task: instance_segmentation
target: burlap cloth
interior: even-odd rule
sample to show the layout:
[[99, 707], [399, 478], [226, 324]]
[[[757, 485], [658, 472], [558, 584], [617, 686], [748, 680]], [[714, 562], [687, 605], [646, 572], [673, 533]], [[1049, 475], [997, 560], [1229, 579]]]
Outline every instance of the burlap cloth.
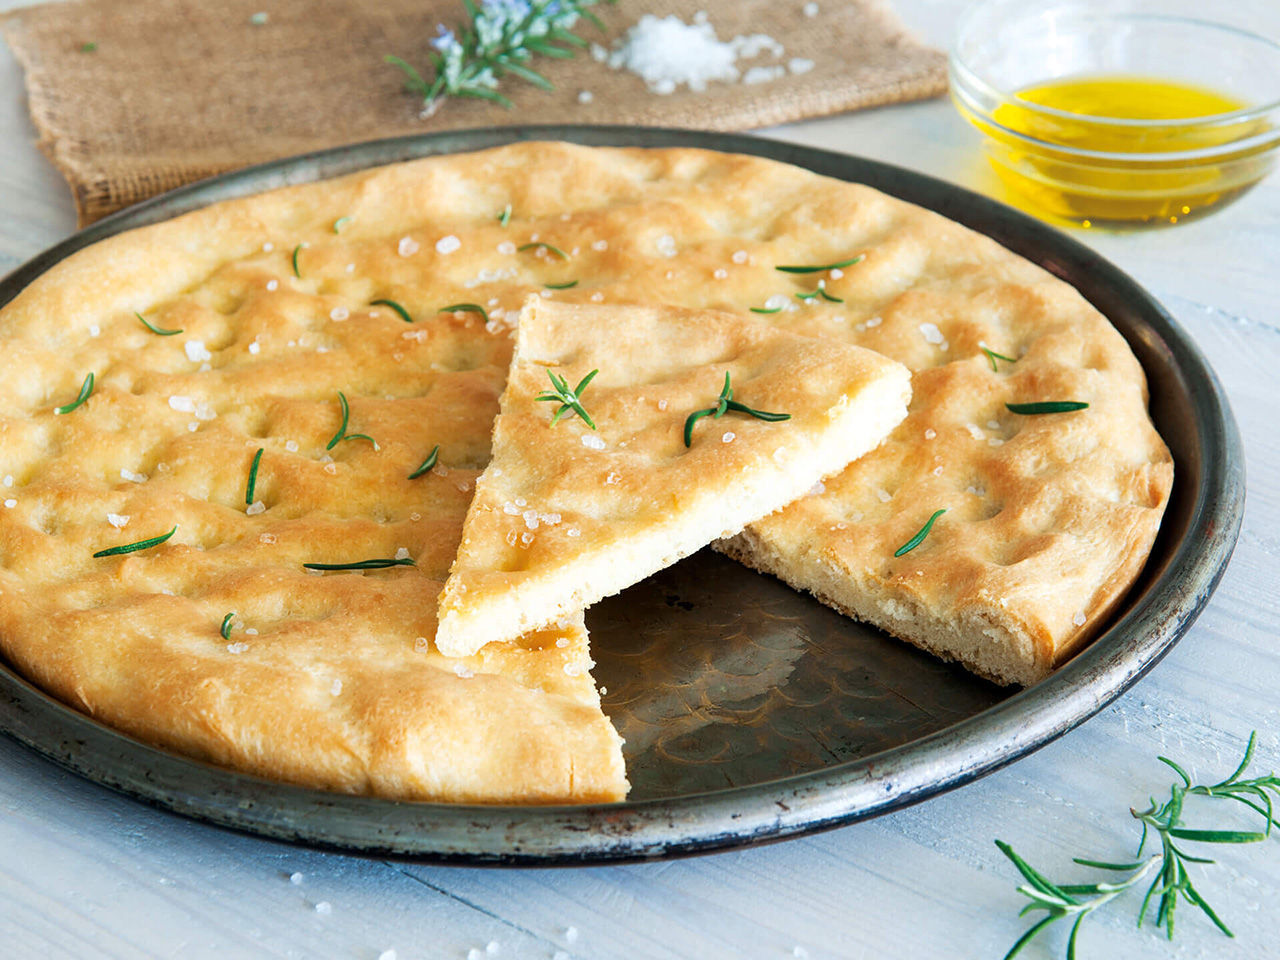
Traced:
[[[82, 225], [163, 190], [244, 165], [349, 142], [461, 127], [554, 122], [648, 124], [723, 130], [754, 128], [863, 107], [938, 95], [945, 89], [944, 57], [913, 39], [881, 0], [821, 0], [817, 16], [804, 14], [805, 0], [626, 0], [596, 8], [608, 32], [583, 22], [577, 33], [608, 47], [645, 13], [675, 13], [687, 22], [705, 8], [721, 40], [748, 33], [768, 33], [786, 47], [782, 63], [798, 57], [815, 61], [812, 71], [758, 84], [712, 82], [704, 92], [655, 96], [635, 74], [610, 69], [582, 52], [571, 62], [542, 57], [535, 64], [556, 86], [548, 93], [508, 76], [501, 88], [515, 103], [513, 110], [485, 101], [451, 98], [430, 118], [419, 117], [421, 101], [404, 91], [402, 73], [382, 61], [385, 54], [401, 55], [430, 80], [427, 52], [438, 23], [455, 23], [463, 12], [460, 0], [96, 0], [50, 4], [13, 11], [0, 20], [0, 29], [26, 71], [29, 106], [45, 152], [71, 184]], [[771, 65], [779, 61], [766, 54], [739, 66]], [[265, 24], [251, 21], [258, 12], [268, 14]], [[583, 90], [593, 94], [590, 103], [578, 102]]]

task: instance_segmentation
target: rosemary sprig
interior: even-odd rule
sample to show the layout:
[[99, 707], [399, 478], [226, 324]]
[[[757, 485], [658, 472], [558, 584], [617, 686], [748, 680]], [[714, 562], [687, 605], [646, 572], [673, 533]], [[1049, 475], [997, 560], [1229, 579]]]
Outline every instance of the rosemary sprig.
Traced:
[[301, 277], [298, 260], [299, 254], [304, 244], [300, 243], [292, 250], [291, 260], [294, 276], [300, 279]]
[[512, 213], [512, 206], [509, 202], [498, 215], [496, 218], [501, 226], [505, 228], [509, 224]]
[[[1273, 774], [1252, 778], [1243, 777], [1256, 752], [1257, 732], [1251, 734], [1243, 759], [1231, 775], [1216, 783], [1197, 786], [1181, 766], [1163, 755], [1157, 758], [1174, 770], [1182, 782], [1170, 786], [1169, 800], [1158, 804], [1153, 797], [1147, 810], [1130, 809], [1130, 814], [1144, 827], [1136, 856], [1140, 859], [1151, 831], [1158, 835], [1161, 851], [1146, 860], [1119, 863], [1073, 858], [1076, 864], [1129, 875], [1119, 881], [1084, 884], [1054, 884], [1024, 861], [1009, 845], [997, 840], [996, 844], [1028, 882], [1016, 889], [1030, 900], [1022, 912], [1045, 910], [1045, 914], [1021, 936], [1004, 958], [1010, 960], [1049, 926], [1060, 919], [1073, 918], [1066, 954], [1068, 960], [1075, 960], [1080, 925], [1087, 915], [1155, 872], [1138, 911], [1138, 927], [1146, 921], [1152, 900], [1156, 899], [1155, 927], [1164, 927], [1168, 939], [1173, 938], [1175, 910], [1180, 899], [1200, 909], [1215, 926], [1229, 937], [1234, 935], [1195, 888], [1189, 870], [1189, 864], [1210, 864], [1214, 861], [1186, 853], [1175, 841], [1206, 843], [1247, 843], [1267, 840], [1276, 821], [1273, 804], [1280, 795], [1280, 778]], [[1192, 829], [1181, 825], [1185, 799], [1194, 796], [1237, 801], [1264, 819], [1266, 828], [1259, 831]]]
[[490, 319], [486, 309], [481, 305], [474, 303], [457, 303], [438, 309], [437, 313], [458, 312], [470, 312], [479, 313], [487, 323]]
[[440, 445], [436, 444], [421, 465], [415, 471], [408, 475], [408, 479], [415, 479], [430, 471], [437, 464]]
[[153, 333], [162, 336], [170, 336], [179, 334], [185, 332], [181, 329], [171, 329], [160, 328], [154, 325], [150, 322], [139, 312], [135, 311], [136, 318], [140, 321]]
[[389, 307], [394, 311], [407, 323], [414, 323], [413, 318], [406, 308], [397, 302], [386, 298], [380, 298], [369, 301], [369, 306], [383, 305]]
[[247, 479], [245, 497], [245, 505], [252, 505], [254, 502], [254, 497], [258, 472], [262, 457], [264, 453], [264, 448], [259, 448], [253, 458]]
[[1012, 363], [1017, 362], [1017, 358], [1004, 355], [996, 352], [984, 345], [980, 345], [980, 349], [987, 357], [991, 365], [993, 372], [998, 372], [997, 360], [1002, 360]]
[[1034, 415], [1051, 414], [1076, 411], [1088, 408], [1090, 403], [1079, 401], [1063, 400], [1065, 401], [1048, 401], [1024, 403], [1005, 403], [1006, 408], [1012, 413], [1024, 415]]
[[63, 415], [71, 412], [86, 402], [94, 391], [95, 374], [91, 371], [85, 377], [76, 399], [67, 404], [54, 408], [55, 415]]
[[308, 569], [324, 571], [357, 570], [383, 569], [398, 566], [416, 566], [415, 561], [409, 557], [402, 558], [378, 558], [346, 563], [304, 563], [303, 567]]
[[806, 274], [822, 272], [837, 269], [842, 269], [856, 264], [865, 259], [865, 253], [842, 261], [820, 265], [783, 265], [775, 266], [775, 269], [781, 272], [796, 274]]
[[571, 32], [582, 17], [604, 30], [602, 23], [589, 9], [601, 0], [479, 0], [463, 0], [468, 18], [456, 31], [440, 25], [429, 56], [435, 75], [429, 84], [412, 65], [391, 54], [383, 58], [404, 72], [408, 89], [422, 98], [424, 115], [431, 115], [445, 96], [454, 95], [490, 100], [511, 108], [511, 101], [496, 91], [500, 78], [509, 73], [545, 90], [553, 89], [547, 79], [526, 65], [536, 54], [564, 59], [574, 57], [574, 48], [586, 46], [586, 42]]
[[750, 307], [749, 311], [759, 314], [774, 314], [779, 312], [784, 308], [780, 307], [769, 308], [761, 307]]
[[805, 301], [812, 301], [820, 296], [824, 300], [835, 303], [841, 303], [846, 302], [841, 298], [836, 297], [827, 292], [823, 286], [820, 286], [814, 290], [809, 292], [799, 292], [795, 293], [796, 298]]
[[229, 612], [224, 617], [221, 624], [220, 631], [221, 636], [225, 640], [229, 639], [230, 635], [232, 622], [235, 616], [235, 612]]
[[362, 433], [348, 434], [347, 430], [350, 414], [350, 407], [347, 399], [342, 391], [338, 391], [338, 396], [341, 412], [341, 422], [338, 429], [328, 442], [325, 449], [330, 451], [340, 442], [351, 440], [364, 440], [371, 443], [375, 451], [380, 449], [376, 440], [367, 434]]
[[547, 374], [553, 389], [535, 397], [536, 401], [553, 401], [561, 404], [553, 416], [550, 425], [554, 426], [565, 414], [571, 411], [577, 415], [594, 431], [596, 426], [579, 399], [582, 393], [599, 371], [595, 368], [583, 378], [574, 389], [570, 390], [564, 376], [559, 376], [547, 368]]
[[332, 225], [332, 229], [335, 234], [339, 234], [343, 226], [348, 223], [353, 219], [351, 216], [342, 216], [335, 220]]
[[919, 546], [928, 536], [938, 518], [947, 511], [947, 507], [936, 510], [916, 534], [895, 551], [893, 557], [898, 558], [910, 552]]
[[695, 411], [686, 418], [683, 435], [686, 448], [692, 447], [692, 432], [695, 425], [702, 417], [710, 416], [717, 420], [729, 411], [739, 412], [769, 422], [779, 422], [791, 419], [791, 415], [786, 413], [774, 413], [753, 409], [733, 399], [733, 391], [730, 378], [730, 373], [726, 371], [724, 384], [715, 406]]
[[517, 247], [517, 252], [524, 252], [533, 249], [542, 248], [564, 260], [570, 259], [570, 255], [555, 245], [543, 242], [529, 242]]
[[570, 289], [577, 286], [580, 281], [576, 279], [562, 283], [544, 283], [543, 285], [546, 289], [555, 290], [561, 290]]
[[105, 549], [94, 553], [92, 558], [100, 558], [127, 554], [144, 550], [160, 545], [172, 537], [178, 528], [175, 524], [167, 533], [154, 537], [119, 546]]

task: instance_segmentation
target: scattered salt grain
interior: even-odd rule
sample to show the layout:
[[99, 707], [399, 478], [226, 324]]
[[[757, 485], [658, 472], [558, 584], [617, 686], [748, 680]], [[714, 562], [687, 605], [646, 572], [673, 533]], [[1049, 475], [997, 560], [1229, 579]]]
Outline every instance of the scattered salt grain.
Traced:
[[883, 322], [881, 317], [877, 316], [868, 319], [866, 322], [866, 328], [874, 328], [878, 326]]
[[332, 912], [332, 906], [330, 902], [326, 901], [321, 901], [316, 903], [314, 908], [316, 913], [323, 915], [330, 915]]
[[12, 498], [4, 500], [4, 506], [11, 509], [17, 506], [17, 500]]
[[457, 662], [454, 666], [454, 671], [457, 677], [464, 679], [473, 678], [476, 674], [462, 662]]
[[564, 932], [565, 941], [571, 944], [576, 942], [579, 937], [579, 930], [574, 926], [568, 926]]
[[556, 640], [555, 645], [559, 648], [566, 648], [569, 644], [569, 639], [561, 637]]
[[14, 478], [10, 475], [5, 475], [2, 482], [4, 487], [12, 487], [14, 483]]
[[260, 351], [261, 347], [256, 337], [255, 340], [250, 343], [247, 348], [250, 354], [257, 355]]
[[341, 322], [347, 320], [351, 314], [348, 307], [339, 305], [333, 308], [330, 312], [330, 319], [336, 322]]
[[521, 546], [525, 548], [529, 547], [532, 543], [534, 539], [534, 535], [530, 532], [526, 531], [520, 535], [519, 541]]
[[168, 403], [171, 408], [176, 411], [189, 413], [193, 413], [195, 409], [195, 403], [190, 397], [182, 395], [173, 395], [168, 398]]
[[606, 446], [605, 441], [599, 437], [593, 434], [584, 434], [581, 439], [583, 446], [596, 450], [603, 450]]
[[226, 645], [227, 651], [232, 654], [239, 654], [245, 652], [249, 649], [249, 644], [242, 642], [234, 642]]
[[531, 509], [525, 511], [521, 514], [526, 526], [529, 530], [534, 530], [538, 528], [539, 524], [537, 511]]
[[576, 97], [579, 104], [589, 104], [594, 100], [594, 96], [592, 92], [588, 90], [581, 90]]
[[970, 422], [965, 424], [965, 427], [973, 439], [978, 440], [984, 439], [984, 434], [981, 429], [975, 424]]
[[127, 525], [130, 519], [130, 515], [122, 515], [113, 513], [109, 513], [105, 516], [109, 524], [118, 529], [120, 529]]
[[327, 462], [323, 467], [324, 472], [331, 475], [336, 475], [337, 471], [336, 463], [331, 462]]
[[303, 874], [300, 872], [294, 872], [289, 876], [289, 881], [293, 886], [301, 885], [303, 881]]
[[971, 485], [966, 488], [966, 493], [974, 496], [981, 497], [985, 496], [985, 488], [978, 486]]
[[481, 949], [472, 947], [474, 948], [469, 949], [467, 955], [467, 960], [483, 960], [484, 955]]
[[259, 631], [255, 628], [250, 627], [245, 629], [244, 633], [249, 636], [255, 636], [259, 635]]
[[197, 421], [193, 421], [187, 424], [187, 428], [189, 432], [196, 432], [199, 428], [199, 424]]
[[828, 277], [834, 280], [842, 278], [844, 274], [842, 270], [838, 268], [833, 268], [828, 273]]
[[721, 438], [722, 443], [731, 443], [735, 438], [735, 433], [731, 431], [726, 431]]
[[926, 341], [932, 344], [939, 345], [945, 342], [945, 338], [938, 326], [933, 323], [923, 323], [919, 325], [919, 331]]
[[728, 271], [722, 268], [719, 268], [714, 271], [713, 276], [716, 279], [726, 279], [728, 276]]
[[354, 273], [356, 267], [355, 263], [348, 263], [345, 267], [345, 272], [350, 273]]
[[259, 542], [265, 545], [271, 545], [277, 543], [277, 538], [275, 534], [269, 533], [263, 533], [259, 535]]
[[424, 652], [429, 650], [430, 644], [426, 637], [417, 637], [414, 641], [414, 650], [418, 652]]
[[936, 431], [932, 428], [928, 428], [924, 433], [924, 439], [929, 440], [935, 439], [937, 435]]
[[397, 951], [394, 949], [388, 949], [379, 954], [378, 960], [397, 960]]
[[770, 82], [786, 75], [786, 69], [780, 66], [753, 66], [746, 71], [741, 81], [745, 85], [753, 85]]
[[674, 237], [668, 234], [664, 234], [659, 237], [656, 242], [657, 251], [661, 255], [669, 258], [677, 256], [678, 252], [677, 246]]
[[435, 246], [436, 251], [443, 255], [451, 254], [461, 248], [461, 244], [459, 238], [453, 235], [448, 235], [439, 239]]
[[501, 948], [499, 943], [495, 940], [492, 940], [486, 944], [485, 952], [491, 956], [499, 953]]
[[246, 508], [245, 512], [247, 516], [255, 516], [264, 513], [266, 509], [265, 504], [259, 500], [248, 506]]
[[788, 298], [782, 294], [776, 294], [769, 297], [765, 303], [764, 308], [770, 311], [775, 311], [781, 309], [789, 304]]
[[607, 476], [605, 480], [605, 485], [613, 485], [619, 483], [621, 476], [615, 472], [611, 471]]
[[579, 529], [575, 527], [571, 527], [566, 529], [566, 535], [571, 538], [576, 538], [580, 537], [581, 533]]
[[883, 503], [887, 503], [892, 499], [892, 495], [886, 490], [882, 488], [877, 488], [875, 492], [878, 499]]
[[[397, 251], [401, 257], [408, 257], [417, 253], [420, 249], [420, 245], [416, 240], [409, 236], [404, 236], [398, 241]], [[445, 242], [441, 240], [437, 245], [437, 249], [443, 253], [452, 251], [441, 250], [441, 243]]]
[[597, 291], [592, 293], [589, 299], [592, 302], [599, 303], [604, 301], [604, 297], [602, 292]]
[[992, 447], [997, 447], [1003, 445], [1005, 442], [1005, 440], [1001, 438], [993, 438], [988, 438], [988, 445]]
[[734, 263], [739, 264], [743, 264], [747, 263], [749, 256], [746, 250], [738, 250], [733, 253], [731, 258]]
[[259, 26], [267, 24], [269, 18], [267, 12], [257, 12], [250, 16], [249, 21], [251, 25]]
[[279, 283], [277, 279], [273, 278], [265, 283], [265, 288], [269, 291], [274, 291], [278, 289]]
[[939, 477], [942, 476], [944, 469], [942, 465], [939, 465], [934, 468], [932, 472], [935, 477]]
[[330, 694], [333, 696], [337, 696], [341, 694], [343, 687], [342, 679], [334, 678], [330, 687]]
[[187, 357], [191, 362], [196, 363], [212, 360], [212, 354], [207, 350], [203, 341], [197, 339], [187, 340], [184, 346], [184, 350]]
[[1000, 424], [998, 420], [991, 419], [987, 423], [988, 429], [996, 430], [1000, 429]]
[[91, 324], [88, 329], [89, 335], [92, 337], [97, 337], [101, 334], [101, 330], [98, 324]]
[[563, 671], [567, 676], [574, 677], [581, 675], [583, 671], [583, 669], [581, 665], [574, 663], [566, 663], [563, 668]]
[[141, 483], [147, 480], [146, 474], [136, 473], [125, 468], [121, 468], [120, 473], [121, 478], [135, 483]]
[[274, 248], [274, 244], [269, 241], [263, 243], [262, 248], [262, 252], [271, 252]]
[[809, 2], [804, 4], [802, 11], [805, 17], [809, 18], [813, 18], [817, 16], [820, 10], [819, 4], [815, 2]]
[[1072, 623], [1078, 626], [1085, 624], [1087, 618], [1082, 611], [1077, 611], [1072, 618]]
[[809, 58], [793, 58], [788, 61], [788, 69], [792, 75], [800, 75], [809, 72], [814, 68], [815, 62]]
[[515, 499], [514, 504], [518, 507], [524, 507], [528, 505], [525, 498], [520, 497]]
[[411, 554], [407, 548], [399, 547], [396, 551], [394, 557], [398, 560], [402, 560], [410, 558]]
[[667, 410], [668, 405], [668, 401], [665, 399], [660, 399], [657, 403], [658, 410], [663, 411]]
[[797, 945], [793, 947], [792, 954], [796, 960], [808, 960], [810, 954], [803, 946]]

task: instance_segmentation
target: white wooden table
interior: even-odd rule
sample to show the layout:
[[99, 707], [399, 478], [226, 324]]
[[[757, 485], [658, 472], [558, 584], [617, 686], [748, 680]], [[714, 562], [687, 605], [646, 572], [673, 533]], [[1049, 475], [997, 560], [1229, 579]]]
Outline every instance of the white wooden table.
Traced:
[[[1275, 427], [1280, 365], [1280, 177], [1273, 177], [1238, 203], [1202, 221], [1152, 233], [1081, 236], [1155, 292], [1201, 345], [1223, 380], [1244, 434], [1249, 460], [1249, 504], [1236, 556], [1211, 604], [1183, 642], [1135, 689], [1079, 729], [1010, 768], [917, 807], [857, 825], [768, 847], [674, 862], [567, 870], [489, 870], [412, 866], [310, 851], [216, 829], [147, 807], [77, 778], [0, 736], [0, 957], [230, 957], [247, 956], [377, 958], [387, 949], [404, 958], [527, 957], [623, 958], [840, 957], [1001, 957], [1028, 922], [1017, 918], [1016, 874], [991, 843], [998, 836], [1056, 875], [1069, 874], [1071, 855], [1124, 860], [1137, 837], [1127, 809], [1167, 790], [1171, 775], [1154, 757], [1170, 753], [1206, 779], [1231, 771], [1252, 728], [1261, 731], [1260, 765], [1280, 767], [1280, 590], [1280, 432]], [[1090, 919], [1081, 943], [1083, 957], [1276, 957], [1275, 927], [1280, 915], [1280, 840], [1264, 845], [1218, 848], [1220, 866], [1203, 868], [1198, 885], [1238, 935], [1230, 942], [1184, 905], [1174, 945], [1133, 923], [1136, 907], [1130, 898]], [[771, 135], [896, 163], [982, 190], [991, 188], [972, 133], [944, 100], [788, 126]], [[0, 275], [74, 230], [67, 187], [35, 148], [16, 63], [0, 44]], [[947, 44], [961, 0], [899, 0], [904, 19], [939, 46]], [[1066, 931], [1057, 931], [1024, 957], [1064, 956]]]

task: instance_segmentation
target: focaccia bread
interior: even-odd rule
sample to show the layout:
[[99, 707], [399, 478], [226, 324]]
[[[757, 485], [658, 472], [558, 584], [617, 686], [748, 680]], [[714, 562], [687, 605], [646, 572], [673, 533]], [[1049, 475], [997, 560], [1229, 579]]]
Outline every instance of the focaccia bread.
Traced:
[[[594, 603], [791, 503], [879, 443], [906, 414], [910, 375], [904, 366], [857, 347], [792, 334], [731, 314], [682, 308], [559, 304], [532, 296], [520, 314], [515, 351], [494, 429], [492, 461], [477, 482], [455, 562], [440, 598], [436, 646], [447, 655], [469, 655], [486, 643], [510, 640]], [[537, 399], [551, 394], [570, 399], [577, 384], [584, 384], [577, 402], [590, 423], [567, 404]], [[721, 395], [770, 419], [718, 404]], [[715, 414], [688, 421], [699, 408]]]
[[[9, 662], [69, 703], [150, 741], [253, 772], [339, 789], [438, 799], [573, 800], [619, 795], [624, 788], [617, 740], [599, 709], [578, 627], [488, 652], [488, 674], [430, 651], [437, 591], [453, 558], [474, 480], [489, 459], [489, 433], [511, 354], [511, 326], [528, 293], [579, 303], [663, 304], [730, 311], [780, 328], [876, 349], [914, 371], [911, 414], [867, 463], [729, 548], [849, 611], [1003, 680], [1032, 681], [1078, 647], [1136, 575], [1153, 539], [1170, 488], [1171, 460], [1146, 417], [1144, 375], [1119, 334], [1070, 287], [982, 236], [876, 191], [758, 158], [679, 149], [643, 151], [525, 142], [476, 154], [434, 157], [231, 201], [108, 239], [57, 264], [0, 311], [0, 646]], [[1088, 400], [1084, 412], [1022, 419], [1003, 410], [1004, 400]], [[419, 565], [313, 575], [300, 565], [405, 556]], [[949, 508], [923, 544], [897, 562], [891, 556], [932, 509]], [[178, 526], [171, 539], [149, 550], [95, 559], [93, 552], [159, 536]], [[51, 411], [72, 402], [91, 371], [96, 385], [87, 402], [61, 416]], [[330, 442], [342, 425], [339, 390], [350, 400], [348, 434], [371, 436]], [[244, 502], [253, 456], [263, 448], [253, 505]], [[982, 346], [1017, 359], [992, 370]], [[437, 466], [410, 481], [437, 445]]]

